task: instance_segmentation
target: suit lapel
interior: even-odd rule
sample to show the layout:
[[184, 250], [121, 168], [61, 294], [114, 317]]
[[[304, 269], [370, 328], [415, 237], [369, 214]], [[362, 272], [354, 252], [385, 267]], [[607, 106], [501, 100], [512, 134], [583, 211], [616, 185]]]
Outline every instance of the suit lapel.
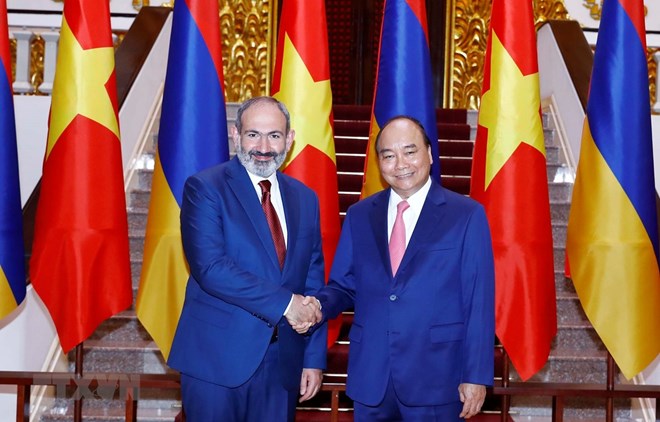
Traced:
[[385, 190], [385, 191], [378, 193], [372, 204], [373, 206], [370, 215], [370, 220], [371, 226], [379, 253], [380, 253], [383, 264], [387, 270], [386, 272], [391, 275], [391, 264], [389, 254], [389, 248], [387, 222], [388, 203], [390, 194], [390, 189]]
[[434, 234], [443, 216], [440, 208], [445, 202], [445, 197], [441, 187], [437, 183], [432, 182], [431, 187], [428, 193], [418, 220], [401, 262], [399, 270], [404, 269], [411, 261], [418, 252], [428, 243], [427, 239]]
[[235, 196], [249, 218], [269, 257], [272, 263], [279, 269], [279, 263], [271, 233], [262, 208], [246, 170], [240, 163], [236, 157], [234, 157], [227, 171], [228, 176], [227, 181]]
[[289, 182], [279, 173], [277, 175], [281, 197], [282, 197], [287, 228], [287, 247], [286, 256], [284, 264], [283, 273], [289, 266], [290, 258], [295, 252], [295, 248], [296, 244], [295, 240], [297, 237], [300, 225], [300, 202], [296, 191], [291, 186]]

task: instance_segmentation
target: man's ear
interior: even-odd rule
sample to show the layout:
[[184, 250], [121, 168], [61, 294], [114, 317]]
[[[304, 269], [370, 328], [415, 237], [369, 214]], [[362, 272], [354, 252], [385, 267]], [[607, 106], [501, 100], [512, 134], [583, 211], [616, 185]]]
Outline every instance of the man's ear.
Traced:
[[286, 151], [289, 151], [294, 141], [295, 137], [295, 130], [291, 129], [287, 135], [286, 138]]
[[240, 134], [237, 129], [236, 126], [231, 126], [230, 130], [230, 134], [232, 138], [234, 145], [234, 146], [237, 151], [240, 144]]

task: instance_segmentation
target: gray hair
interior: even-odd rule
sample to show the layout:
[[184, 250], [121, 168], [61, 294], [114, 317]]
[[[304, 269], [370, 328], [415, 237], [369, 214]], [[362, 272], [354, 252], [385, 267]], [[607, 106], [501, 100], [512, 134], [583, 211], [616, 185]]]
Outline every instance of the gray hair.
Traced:
[[287, 108], [284, 104], [273, 97], [267, 96], [257, 96], [259, 97], [254, 97], [243, 102], [237, 111], [237, 115], [235, 123], [235, 126], [239, 134], [241, 133], [242, 129], [242, 116], [244, 112], [252, 106], [256, 104], [264, 103], [268, 103], [275, 104], [285, 117], [286, 123], [286, 134], [288, 134], [290, 129], [290, 115]]

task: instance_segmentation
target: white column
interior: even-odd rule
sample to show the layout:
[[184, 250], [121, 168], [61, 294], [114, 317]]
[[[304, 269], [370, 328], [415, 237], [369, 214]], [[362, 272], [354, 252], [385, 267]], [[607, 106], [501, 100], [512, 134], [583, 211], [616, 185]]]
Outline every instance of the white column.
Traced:
[[17, 42], [16, 51], [16, 72], [15, 81], [13, 85], [14, 92], [19, 93], [24, 93], [29, 92], [33, 89], [30, 83], [29, 67], [30, 61], [30, 52], [31, 50], [30, 41], [33, 35], [32, 31], [15, 29], [11, 31]]
[[39, 88], [42, 93], [50, 94], [52, 91], [56, 65], [59, 38], [60, 36], [59, 32], [49, 31], [47, 32], [43, 32], [41, 35], [45, 43], [44, 53], [43, 76], [43, 81]]

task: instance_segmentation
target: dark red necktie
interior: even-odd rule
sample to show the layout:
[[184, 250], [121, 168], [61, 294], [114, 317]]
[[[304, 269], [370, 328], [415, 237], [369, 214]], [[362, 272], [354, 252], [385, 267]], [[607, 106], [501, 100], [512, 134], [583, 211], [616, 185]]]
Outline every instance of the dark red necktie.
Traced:
[[270, 189], [271, 187], [271, 182], [267, 180], [263, 180], [258, 183], [262, 191], [262, 196], [261, 203], [271, 232], [279, 262], [281, 268], [283, 268], [286, 253], [286, 249], [283, 232], [280, 223], [279, 219], [271, 201]]

